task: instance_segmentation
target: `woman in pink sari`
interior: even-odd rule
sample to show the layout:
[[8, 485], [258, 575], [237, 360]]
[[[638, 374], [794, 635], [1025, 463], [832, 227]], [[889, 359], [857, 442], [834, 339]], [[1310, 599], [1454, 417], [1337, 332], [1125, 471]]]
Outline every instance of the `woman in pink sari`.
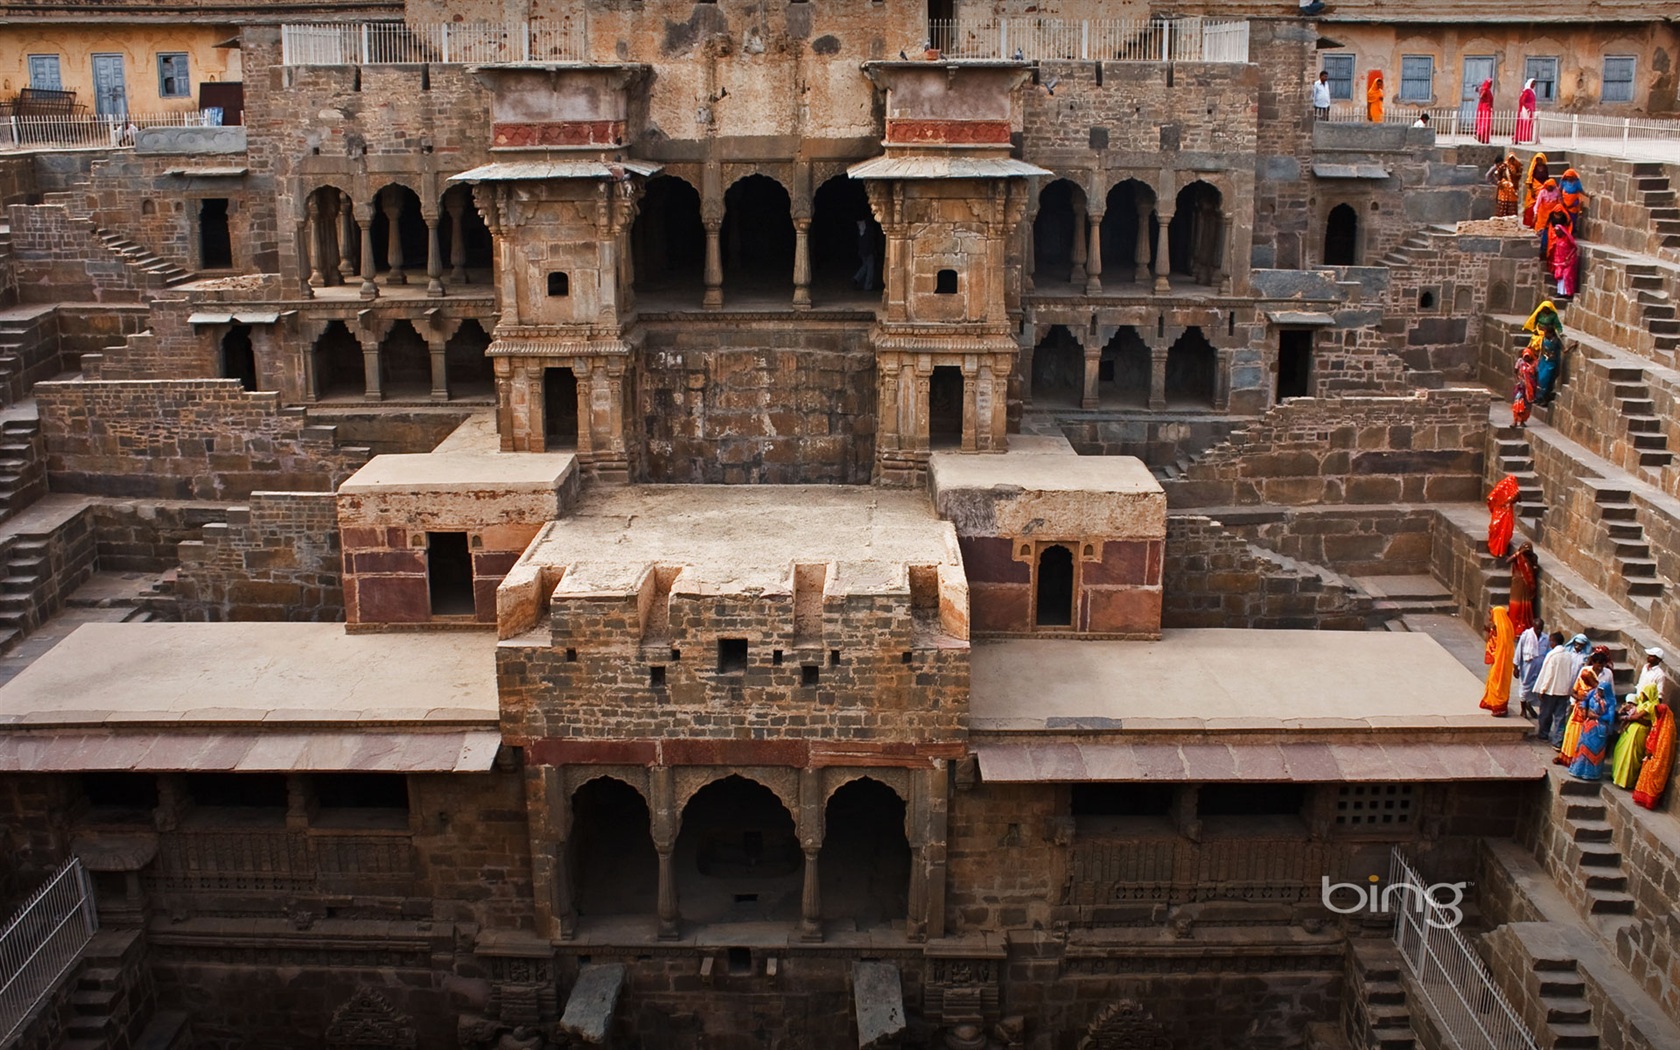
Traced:
[[1494, 96], [1492, 79], [1485, 79], [1480, 87], [1474, 127], [1476, 140], [1484, 144], [1490, 142], [1492, 130]]
[[1535, 79], [1529, 77], [1519, 97], [1512, 144], [1538, 143], [1535, 127], [1537, 104], [1537, 97], [1534, 89]]
[[1562, 297], [1571, 297], [1575, 294], [1579, 259], [1578, 247], [1565, 212], [1553, 211], [1551, 217], [1553, 221], [1549, 225], [1547, 242], [1548, 260], [1553, 278], [1556, 282], [1558, 295]]

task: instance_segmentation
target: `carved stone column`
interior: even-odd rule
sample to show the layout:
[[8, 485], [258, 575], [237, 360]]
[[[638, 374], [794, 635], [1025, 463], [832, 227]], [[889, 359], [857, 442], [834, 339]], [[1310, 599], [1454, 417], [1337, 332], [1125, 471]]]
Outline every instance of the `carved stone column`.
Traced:
[[1025, 292], [1035, 291], [1034, 273], [1036, 268], [1035, 254], [1036, 250], [1035, 237], [1035, 228], [1036, 210], [1033, 214], [1028, 214], [1021, 225], [1021, 233], [1022, 287]]
[[705, 290], [702, 305], [704, 309], [717, 310], [723, 306], [721, 244], [720, 245], [721, 219], [705, 221], [705, 252], [704, 275]]
[[304, 243], [305, 258], [303, 267], [308, 271], [307, 284], [309, 288], [321, 288], [325, 283], [321, 263], [320, 231], [321, 215], [320, 198], [312, 193], [306, 204], [306, 219]]
[[1083, 203], [1074, 203], [1073, 208], [1073, 226], [1071, 238], [1071, 267], [1068, 281], [1076, 287], [1086, 280], [1086, 239], [1084, 235], [1086, 223], [1086, 210]]
[[352, 252], [352, 248], [357, 228], [355, 224], [353, 202], [348, 194], [341, 191], [339, 202], [339, 255], [338, 270], [340, 283], [348, 283], [350, 277], [356, 274], [356, 260]]
[[1157, 247], [1156, 252], [1156, 271], [1153, 291], [1164, 294], [1170, 290], [1168, 275], [1171, 269], [1169, 246], [1169, 228], [1173, 217], [1171, 213], [1158, 213]]
[[1103, 267], [1101, 240], [1101, 225], [1104, 213], [1093, 212], [1088, 214], [1088, 246], [1087, 279], [1085, 289], [1087, 295], [1095, 295], [1101, 293], [1102, 287], [1100, 278]]
[[1093, 409], [1099, 407], [1099, 393], [1098, 389], [1102, 348], [1099, 333], [1093, 331], [1087, 335], [1084, 349], [1084, 380], [1081, 407], [1085, 409]]
[[680, 913], [674, 866], [674, 851], [679, 829], [679, 819], [675, 809], [675, 790], [673, 770], [668, 766], [655, 766], [650, 771], [650, 786], [653, 804], [651, 830], [658, 861], [658, 888], [657, 897], [658, 937], [662, 940], [677, 940], [680, 936]]
[[1149, 280], [1149, 273], [1148, 269], [1150, 248], [1148, 224], [1154, 205], [1140, 200], [1137, 204], [1138, 226], [1135, 242], [1134, 261], [1134, 281], [1140, 285], [1146, 284]]
[[466, 263], [467, 254], [464, 238], [464, 203], [459, 195], [445, 197], [444, 204], [450, 219], [451, 243], [449, 280], [459, 285], [467, 282]]
[[809, 251], [809, 219], [794, 219], [794, 225], [796, 234], [793, 278], [794, 282], [793, 304], [796, 309], [810, 309], [812, 305], [810, 294], [811, 270]]
[[359, 295], [361, 299], [375, 299], [379, 293], [378, 288], [374, 280], [375, 269], [373, 245], [373, 239], [371, 235], [372, 215], [372, 205], [370, 205], [365, 218], [359, 213], [356, 218], [361, 248], [360, 278]]
[[427, 274], [427, 295], [432, 296], [442, 296], [445, 290], [442, 281], [442, 263], [439, 224], [441, 216], [435, 213], [422, 215], [427, 227], [428, 241]]
[[447, 339], [441, 333], [429, 331], [425, 335], [430, 357], [432, 386], [430, 398], [439, 401], [448, 401], [450, 394], [447, 378], [447, 363], [446, 359]]
[[1150, 357], [1151, 364], [1149, 396], [1147, 406], [1151, 409], [1162, 409], [1166, 408], [1165, 389], [1167, 365], [1169, 350], [1166, 346], [1152, 347]]
[[359, 337], [359, 341], [363, 355], [366, 398], [370, 400], [383, 400], [380, 370], [380, 360], [379, 339], [374, 336], [364, 335]]
[[325, 285], [336, 285], [342, 283], [342, 275], [340, 269], [343, 249], [340, 242], [340, 233], [342, 225], [341, 204], [340, 196], [328, 196], [322, 200], [322, 210], [318, 233], [320, 243], [318, 248], [319, 268]]
[[1221, 294], [1230, 294], [1232, 287], [1232, 274], [1234, 270], [1233, 253], [1233, 227], [1234, 217], [1229, 214], [1220, 214], [1216, 241], [1217, 247], [1216, 254], [1218, 269], [1216, 281]]
[[824, 805], [822, 775], [819, 770], [806, 769], [801, 772], [799, 835], [805, 863], [801, 905], [800, 940], [810, 942], [822, 941], [823, 937], [821, 922], [820, 887], [818, 864], [824, 833]]
[[388, 269], [386, 280], [387, 285], [405, 285], [407, 280], [404, 270], [405, 261], [402, 248], [399, 222], [402, 211], [402, 199], [399, 193], [391, 192], [384, 195], [381, 206], [387, 220], [387, 235], [385, 245], [385, 252]]

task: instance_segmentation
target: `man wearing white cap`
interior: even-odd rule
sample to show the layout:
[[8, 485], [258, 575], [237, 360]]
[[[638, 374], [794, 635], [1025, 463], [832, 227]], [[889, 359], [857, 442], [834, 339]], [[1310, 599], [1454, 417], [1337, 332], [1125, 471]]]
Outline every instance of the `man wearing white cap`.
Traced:
[[1663, 696], [1666, 675], [1662, 663], [1666, 654], [1659, 646], [1645, 649], [1646, 661], [1634, 690], [1635, 694], [1643, 690], [1647, 684], [1656, 683], [1659, 699]]

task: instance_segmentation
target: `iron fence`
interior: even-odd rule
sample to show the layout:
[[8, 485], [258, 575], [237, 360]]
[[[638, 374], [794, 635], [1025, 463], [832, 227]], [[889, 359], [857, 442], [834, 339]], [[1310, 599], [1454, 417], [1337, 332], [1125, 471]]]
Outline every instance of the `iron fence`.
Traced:
[[[1544, 148], [1548, 146], [1590, 148], [1593, 153], [1638, 153], [1642, 146], [1659, 146], [1671, 150], [1680, 149], [1680, 121], [1657, 119], [1542, 111], [1532, 115], [1521, 142], [1514, 142], [1519, 121], [1515, 110], [1497, 110], [1492, 113], [1489, 135], [1492, 144]], [[1476, 119], [1474, 106], [1422, 107], [1402, 102], [1385, 103], [1383, 125], [1412, 125], [1426, 111], [1439, 139], [1475, 141]], [[1364, 103], [1335, 102], [1326, 119], [1333, 123], [1369, 123]]]
[[0, 117], [0, 150], [44, 148], [83, 148], [132, 146], [138, 130], [154, 127], [203, 126], [210, 122], [202, 110], [152, 114], [131, 114], [116, 117], [99, 115], [63, 116], [22, 116]]
[[580, 62], [589, 60], [587, 24], [583, 17], [567, 17], [553, 22], [508, 24], [482, 23], [411, 24], [400, 22], [289, 24], [282, 26], [282, 63], [288, 66], [421, 64], [483, 64], [533, 62]]
[[90, 881], [78, 858], [73, 858], [21, 907], [16, 916], [0, 932], [0, 1046], [8, 1043], [79, 958], [99, 926]]
[[1174, 62], [1247, 63], [1250, 27], [1247, 21], [1192, 18], [1144, 20], [1098, 19], [1073, 20], [1023, 17], [983, 20], [930, 20], [927, 43], [947, 59], [1045, 61]]

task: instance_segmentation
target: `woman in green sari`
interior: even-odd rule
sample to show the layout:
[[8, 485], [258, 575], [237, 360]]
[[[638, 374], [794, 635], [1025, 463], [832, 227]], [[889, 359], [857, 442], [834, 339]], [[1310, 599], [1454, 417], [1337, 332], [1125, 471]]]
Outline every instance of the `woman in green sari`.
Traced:
[[1637, 782], [1643, 761], [1646, 741], [1660, 699], [1656, 683], [1649, 683], [1631, 698], [1633, 709], [1614, 748], [1612, 764], [1612, 780], [1617, 786], [1631, 790]]

